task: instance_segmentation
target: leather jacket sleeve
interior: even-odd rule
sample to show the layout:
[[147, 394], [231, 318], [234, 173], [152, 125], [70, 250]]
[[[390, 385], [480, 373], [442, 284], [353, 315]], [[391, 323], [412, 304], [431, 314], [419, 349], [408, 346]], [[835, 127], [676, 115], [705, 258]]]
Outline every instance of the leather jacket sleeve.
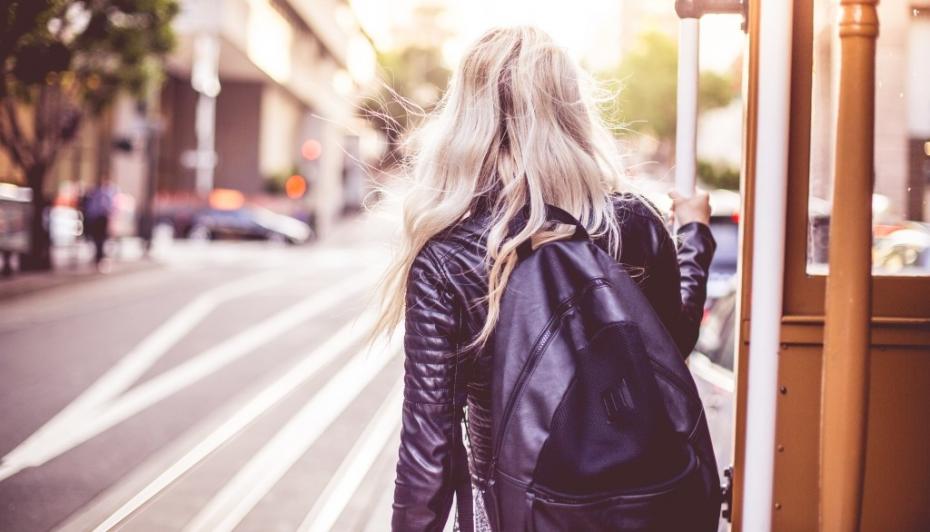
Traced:
[[405, 367], [401, 441], [397, 466], [393, 508], [392, 529], [396, 531], [441, 531], [448, 518], [455, 490], [459, 490], [460, 503], [471, 503], [471, 494], [463, 492], [463, 486], [469, 486], [467, 465], [461, 431], [462, 409], [465, 400], [463, 362], [456, 353], [456, 323], [453, 301], [454, 296], [445, 275], [429, 248], [425, 248], [414, 261], [408, 279], [405, 320]]
[[660, 317], [677, 344], [683, 356], [688, 356], [696, 344], [704, 307], [709, 268], [716, 245], [709, 227], [701, 222], [692, 222], [678, 228], [676, 236], [677, 248], [667, 231], [663, 231], [650, 273], [651, 298]]

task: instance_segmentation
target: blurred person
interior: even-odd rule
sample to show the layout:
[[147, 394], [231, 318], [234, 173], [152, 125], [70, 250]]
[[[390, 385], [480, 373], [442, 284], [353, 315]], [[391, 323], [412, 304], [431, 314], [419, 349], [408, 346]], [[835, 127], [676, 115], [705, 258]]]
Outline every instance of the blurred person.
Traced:
[[[495, 380], [491, 350], [505, 290], [522, 245], [546, 228], [550, 213], [560, 210], [580, 225], [593, 243], [628, 270], [674, 342], [675, 356], [687, 357], [696, 342], [715, 243], [708, 226], [710, 210], [706, 193], [687, 198], [671, 193], [677, 233], [672, 236], [655, 208], [626, 185], [613, 138], [597, 112], [591, 79], [542, 31], [531, 26], [490, 30], [468, 49], [455, 71], [447, 92], [427, 123], [413, 136], [412, 183], [404, 203], [404, 240], [382, 283], [383, 308], [374, 333], [388, 333], [404, 321], [405, 368], [401, 442], [396, 472], [392, 528], [405, 531], [442, 531], [456, 497], [459, 530], [514, 530], [513, 517], [534, 510], [532, 496], [521, 505], [503, 505], [493, 499], [495, 450], [492, 441], [496, 411], [491, 399]], [[584, 530], [601, 529], [591, 508], [574, 516], [590, 520]], [[536, 530], [565, 529], [566, 525], [536, 522]], [[690, 530], [716, 529], [716, 516], [707, 527], [694, 523]], [[648, 521], [630, 529], [649, 527]], [[597, 463], [598, 455], [584, 458]]]
[[117, 190], [109, 177], [104, 177], [83, 196], [81, 203], [81, 208], [84, 219], [84, 232], [92, 240], [95, 249], [94, 258], [95, 266], [102, 271], [106, 270], [105, 244], [109, 234], [110, 219], [113, 212]]

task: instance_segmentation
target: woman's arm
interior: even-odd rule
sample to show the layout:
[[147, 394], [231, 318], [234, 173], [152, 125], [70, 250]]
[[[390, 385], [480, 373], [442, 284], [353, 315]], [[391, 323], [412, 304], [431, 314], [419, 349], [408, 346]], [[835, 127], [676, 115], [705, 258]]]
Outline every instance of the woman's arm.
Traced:
[[705, 301], [709, 267], [716, 245], [708, 225], [701, 222], [690, 222], [678, 228], [677, 235], [678, 247], [663, 228], [658, 251], [649, 274], [650, 298], [653, 302], [660, 317], [684, 356], [688, 356], [697, 341]]
[[626, 266], [637, 281], [684, 357], [689, 355], [697, 340], [705, 300], [709, 266], [716, 246], [708, 225], [710, 210], [707, 193], [699, 192], [687, 199], [673, 194], [674, 216], [680, 225], [675, 238], [670, 235], [665, 222], [655, 206], [644, 197], [634, 194], [617, 195], [615, 199], [618, 219], [624, 231], [619, 261]]
[[456, 327], [452, 296], [445, 277], [427, 249], [420, 253], [412, 266], [407, 286], [405, 326], [405, 378], [402, 429], [394, 497], [392, 527], [396, 531], [442, 531], [449, 514], [455, 489], [468, 474], [460, 430], [464, 393], [460, 392], [464, 366], [455, 352]]

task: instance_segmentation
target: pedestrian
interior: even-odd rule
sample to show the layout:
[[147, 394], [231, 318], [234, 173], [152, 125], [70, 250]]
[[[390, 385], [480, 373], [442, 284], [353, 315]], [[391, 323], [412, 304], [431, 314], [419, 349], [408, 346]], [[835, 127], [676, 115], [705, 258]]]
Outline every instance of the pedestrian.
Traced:
[[92, 240], [94, 247], [94, 262], [98, 270], [105, 271], [106, 267], [105, 243], [108, 237], [110, 218], [114, 208], [116, 193], [116, 188], [108, 177], [104, 177], [86, 193], [81, 202], [84, 219], [84, 233]]
[[[545, 344], [551, 335], [524, 338], [517, 331], [540, 310], [520, 301], [556, 300], [562, 286], [572, 286], [564, 271], [604, 267], [588, 262], [590, 241], [636, 284], [638, 295], [627, 292], [606, 295], [641, 299], [652, 309], [629, 319], [643, 325], [651, 314], [661, 326], [641, 340], [651, 348], [670, 344], [684, 377], [689, 380], [683, 359], [695, 347], [715, 243], [708, 226], [710, 209], [704, 192], [688, 198], [673, 194], [673, 216], [678, 228], [673, 236], [652, 204], [627, 189], [610, 132], [600, 120], [585, 73], [544, 32], [530, 26], [490, 30], [466, 51], [445, 96], [425, 126], [412, 138], [417, 151], [411, 172], [414, 181], [404, 204], [405, 243], [383, 282], [384, 307], [376, 330], [387, 333], [404, 321], [406, 357], [402, 433], [396, 472], [392, 529], [405, 531], [442, 531], [455, 499], [459, 530], [715, 530], [719, 507], [716, 465], [705, 453], [696, 458], [684, 444], [661, 436], [652, 450], [662, 455], [648, 467], [577, 483], [578, 497], [542, 496], [534, 486], [501, 474], [499, 432], [506, 405], [495, 396], [513, 375], [494, 373], [507, 359], [517, 359]], [[512, 274], [527, 277], [519, 267], [542, 243], [583, 239], [577, 266], [570, 256], [539, 275], [546, 280], [516, 295], [506, 290]], [[544, 389], [534, 389], [538, 403], [521, 406], [513, 429], [539, 445], [553, 439], [557, 419], [547, 407], [562, 403]], [[602, 482], [605, 487], [654, 477], [657, 483], [687, 478], [700, 500], [683, 492], [685, 479], [663, 492], [672, 507], [651, 506], [643, 499], [603, 498], [601, 492], [584, 491]], [[610, 394], [599, 395], [608, 411], [636, 402], [638, 390], [656, 386], [652, 374], [636, 373]], [[583, 462], [596, 471], [629, 447], [618, 445], [569, 450], [570, 462]], [[583, 442], [592, 432], [622, 439], [640, 434], [617, 432], [618, 417], [582, 427], [567, 436]], [[529, 447], [505, 448], [502, 453], [526, 461], [529, 474], [540, 473], [541, 453]], [[635, 411], [635, 420], [664, 434], [668, 414], [653, 411], [651, 419]], [[676, 474], [697, 459], [704, 477]], [[534, 378], [568, 381], [549, 366]], [[555, 482], [568, 481], [572, 470], [555, 468]], [[517, 499], [503, 499], [501, 483], [522, 495]], [[587, 419], [599, 412], [568, 410], [568, 416]], [[574, 332], [593, 346], [599, 341], [582, 328]], [[693, 425], [710, 446], [703, 417]], [[613, 339], [603, 349], [622, 349]], [[694, 519], [682, 529], [669, 524]], [[569, 352], [563, 344], [544, 348]]]

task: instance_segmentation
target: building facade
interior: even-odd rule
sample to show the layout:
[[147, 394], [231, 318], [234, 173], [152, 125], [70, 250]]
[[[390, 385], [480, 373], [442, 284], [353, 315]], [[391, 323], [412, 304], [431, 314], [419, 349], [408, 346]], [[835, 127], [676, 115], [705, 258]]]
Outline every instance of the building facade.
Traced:
[[175, 26], [180, 45], [168, 60], [167, 78], [158, 101], [161, 133], [157, 186], [159, 193], [202, 193], [212, 188], [232, 188], [249, 195], [261, 193], [273, 181], [296, 173], [307, 180], [306, 203], [322, 233], [347, 205], [344, 190], [345, 175], [359, 172], [360, 159], [372, 151], [357, 154], [348, 149], [360, 144], [369, 149], [376, 134], [357, 115], [361, 98], [375, 78], [375, 52], [357, 23], [350, 7], [341, 0], [183, 0]]

